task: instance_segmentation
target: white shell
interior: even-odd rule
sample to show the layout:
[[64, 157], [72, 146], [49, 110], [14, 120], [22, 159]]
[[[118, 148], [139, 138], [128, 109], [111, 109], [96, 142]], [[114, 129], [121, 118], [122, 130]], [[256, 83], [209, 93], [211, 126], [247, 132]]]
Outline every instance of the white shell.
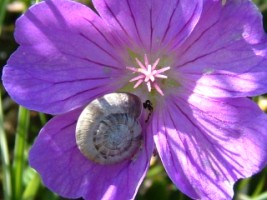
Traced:
[[93, 101], [86, 106], [79, 117], [76, 127], [76, 142], [80, 150], [84, 156], [93, 161], [100, 164], [115, 164], [127, 159], [132, 159], [139, 150], [142, 144], [142, 130], [138, 120], [142, 110], [142, 104], [139, 98], [133, 94], [125, 93], [112, 93], [104, 96]]

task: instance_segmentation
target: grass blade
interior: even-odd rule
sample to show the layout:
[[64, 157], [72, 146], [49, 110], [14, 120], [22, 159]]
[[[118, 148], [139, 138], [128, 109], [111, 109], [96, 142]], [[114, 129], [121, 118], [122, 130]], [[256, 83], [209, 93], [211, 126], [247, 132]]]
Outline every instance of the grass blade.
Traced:
[[32, 178], [27, 185], [27, 186], [23, 194], [22, 199], [23, 200], [34, 200], [38, 192], [38, 190], [41, 184], [41, 181], [39, 176], [37, 172], [33, 171], [34, 174]]
[[47, 122], [46, 115], [42, 113], [39, 113], [39, 117], [42, 125], [43, 127]]
[[29, 111], [21, 106], [19, 107], [18, 120], [18, 124], [16, 136], [15, 145], [14, 159], [13, 166], [13, 195], [14, 193], [13, 198], [14, 200], [21, 199], [23, 186], [22, 178], [25, 161], [25, 155], [24, 157], [26, 138], [27, 134], [29, 125]]
[[7, 5], [9, 2], [9, 0], [1, 0], [0, 3], [0, 35], [1, 35], [3, 26], [4, 18], [5, 20], [6, 10]]
[[2, 98], [1, 91], [0, 94], [0, 142], [1, 154], [3, 174], [3, 183], [4, 199], [6, 200], [10, 200], [12, 197], [11, 177], [9, 152], [8, 147], [6, 135], [4, 130], [3, 117]]

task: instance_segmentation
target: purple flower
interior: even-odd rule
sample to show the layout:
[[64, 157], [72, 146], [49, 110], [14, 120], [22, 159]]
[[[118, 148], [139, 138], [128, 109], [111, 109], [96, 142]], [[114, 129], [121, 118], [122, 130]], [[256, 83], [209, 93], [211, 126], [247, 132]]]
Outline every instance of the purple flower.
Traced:
[[[267, 38], [262, 28], [261, 15], [255, 6], [248, 0], [230, 0], [226, 1], [210, 0], [93, 0], [97, 13], [85, 6], [68, 0], [46, 0], [30, 8], [16, 23], [15, 37], [20, 46], [8, 61], [3, 73], [3, 83], [12, 98], [18, 103], [31, 109], [56, 115], [42, 130], [30, 152], [30, 164], [40, 173], [45, 185], [62, 196], [72, 198], [83, 197], [87, 199], [133, 199], [148, 169], [152, 152], [156, 149], [169, 176], [175, 185], [184, 193], [194, 199], [230, 199], [233, 195], [233, 184], [240, 178], [248, 177], [259, 171], [267, 164], [267, 134], [266, 115], [247, 97], [267, 93]], [[153, 106], [153, 110], [148, 122], [144, 122], [149, 113], [145, 108], [141, 120], [143, 140], [143, 147], [134, 159], [130, 158], [116, 164], [106, 165], [98, 164], [86, 158], [77, 147], [75, 139], [75, 129], [77, 120], [83, 108], [94, 99], [111, 92], [128, 92], [136, 94], [143, 102], [149, 99]]]

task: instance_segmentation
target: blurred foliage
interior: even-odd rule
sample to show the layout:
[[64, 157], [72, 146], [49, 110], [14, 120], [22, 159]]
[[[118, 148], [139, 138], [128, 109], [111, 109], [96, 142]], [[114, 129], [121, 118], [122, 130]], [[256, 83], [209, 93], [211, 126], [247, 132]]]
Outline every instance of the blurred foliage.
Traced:
[[[29, 111], [15, 104], [8, 96], [1, 85], [0, 88], [1, 95], [0, 108], [0, 142], [1, 146], [0, 185], [0, 199], [10, 200], [64, 200], [50, 191], [42, 185], [39, 175], [34, 170], [30, 168], [27, 162], [27, 158], [29, 149], [40, 129], [51, 116], [46, 115], [32, 111]], [[1, 69], [5, 65], [6, 61], [11, 54], [17, 47], [17, 45], [13, 37], [15, 20], [31, 5], [37, 1], [31, 0], [0, 0], [0, 63]], [[158, 158], [154, 157], [151, 163], [151, 167], [146, 178], [142, 184], [136, 199], [139, 200], [153, 200], [157, 199], [166, 200], [170, 199], [185, 200], [190, 199], [182, 194], [172, 183], [166, 174]], [[235, 200], [267, 200], [267, 168], [260, 173], [255, 175], [250, 178], [238, 181], [235, 187]], [[267, 29], [267, 0], [254, 0], [263, 14], [265, 31]], [[267, 96], [262, 96], [255, 99], [263, 110], [267, 111]], [[92, 6], [90, 0], [79, 0], [83, 3]]]

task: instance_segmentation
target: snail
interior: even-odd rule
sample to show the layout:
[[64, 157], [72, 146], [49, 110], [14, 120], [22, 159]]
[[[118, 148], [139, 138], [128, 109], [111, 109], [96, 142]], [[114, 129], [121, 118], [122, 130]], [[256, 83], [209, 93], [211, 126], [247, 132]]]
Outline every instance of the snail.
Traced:
[[135, 95], [128, 93], [110, 93], [94, 100], [86, 106], [79, 116], [76, 126], [76, 142], [78, 147], [82, 154], [90, 160], [96, 163], [106, 165], [111, 164], [115, 164], [134, 157], [141, 147], [142, 143], [142, 129], [138, 119], [142, 111], [142, 104], [140, 99]]

